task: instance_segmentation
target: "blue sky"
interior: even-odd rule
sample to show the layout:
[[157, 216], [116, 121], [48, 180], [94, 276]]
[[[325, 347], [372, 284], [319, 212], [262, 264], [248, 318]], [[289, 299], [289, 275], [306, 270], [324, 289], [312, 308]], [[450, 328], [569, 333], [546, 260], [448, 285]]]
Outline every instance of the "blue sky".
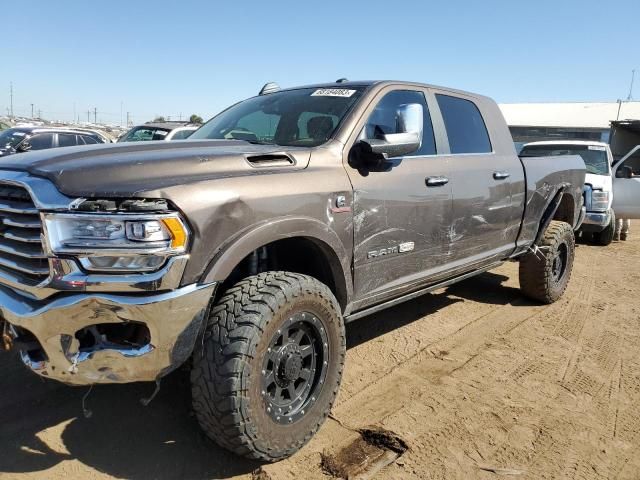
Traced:
[[5, 113], [9, 103], [9, 81], [14, 84], [14, 109], [17, 114], [30, 114], [31, 102], [48, 119], [72, 119], [74, 110], [86, 121], [88, 109], [98, 108], [98, 121], [119, 123], [122, 112], [131, 112], [134, 122], [142, 122], [160, 114], [176, 119], [196, 112], [207, 119], [231, 103], [256, 94], [264, 82], [275, 81], [284, 87], [333, 80], [344, 76], [350, 79], [403, 79], [450, 86], [486, 94], [501, 102], [564, 101], [613, 101], [627, 96], [632, 68], [639, 68], [634, 96], [640, 100], [640, 51], [636, 48], [639, 29], [640, 4], [639, 0], [601, 1], [586, 0], [474, 1], [321, 1], [254, 2], [250, 0], [230, 2], [175, 0], [89, 2], [66, 0], [56, 1], [15, 2], [5, 19], [0, 36], [3, 53], [0, 68], [0, 112]]

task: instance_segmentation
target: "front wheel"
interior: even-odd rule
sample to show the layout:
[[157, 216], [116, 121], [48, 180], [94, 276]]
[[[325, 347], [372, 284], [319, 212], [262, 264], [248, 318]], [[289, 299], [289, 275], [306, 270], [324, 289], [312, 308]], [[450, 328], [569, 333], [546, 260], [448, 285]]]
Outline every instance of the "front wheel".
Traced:
[[609, 224], [602, 232], [594, 233], [593, 238], [598, 245], [605, 246], [609, 245], [613, 241], [615, 232], [616, 225], [616, 221], [615, 214], [612, 209], [611, 214], [611, 218]]
[[566, 289], [571, 275], [575, 251], [575, 241], [573, 229], [568, 223], [559, 221], [552, 221], [547, 228], [538, 246], [537, 252], [528, 253], [521, 258], [519, 268], [520, 287], [524, 294], [533, 299], [548, 304], [553, 303], [561, 297]]
[[290, 456], [308, 442], [328, 416], [339, 389], [346, 352], [345, 330], [337, 301], [328, 287], [312, 277], [286, 272], [267, 272], [244, 279], [225, 292], [211, 311], [202, 344], [195, 351], [191, 377], [193, 406], [198, 420], [205, 433], [220, 445], [240, 455], [265, 461], [276, 461]]

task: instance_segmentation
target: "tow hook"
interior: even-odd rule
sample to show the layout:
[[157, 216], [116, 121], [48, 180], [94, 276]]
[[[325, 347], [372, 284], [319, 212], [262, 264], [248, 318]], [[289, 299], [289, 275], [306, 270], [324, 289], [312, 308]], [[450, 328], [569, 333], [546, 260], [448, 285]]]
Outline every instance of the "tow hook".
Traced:
[[2, 344], [5, 351], [11, 350], [13, 346], [13, 339], [9, 332], [8, 322], [0, 320], [0, 324], [2, 332]]

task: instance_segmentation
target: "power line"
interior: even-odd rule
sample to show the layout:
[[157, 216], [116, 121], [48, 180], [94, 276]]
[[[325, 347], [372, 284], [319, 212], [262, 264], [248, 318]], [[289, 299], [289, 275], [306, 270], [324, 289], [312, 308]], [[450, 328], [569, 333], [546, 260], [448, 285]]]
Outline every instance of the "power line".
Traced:
[[633, 97], [633, 91], [635, 72], [637, 70], [633, 69], [632, 72], [631, 80], [630, 85], [629, 93], [627, 97], [627, 101], [631, 101]]

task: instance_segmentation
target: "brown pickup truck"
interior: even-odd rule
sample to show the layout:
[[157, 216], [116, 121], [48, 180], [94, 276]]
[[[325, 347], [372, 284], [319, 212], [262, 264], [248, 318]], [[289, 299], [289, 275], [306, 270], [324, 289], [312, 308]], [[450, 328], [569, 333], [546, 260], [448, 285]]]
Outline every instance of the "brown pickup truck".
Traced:
[[0, 161], [0, 309], [4, 347], [17, 349], [24, 364], [42, 376], [75, 385], [158, 380], [184, 363], [191, 368], [193, 406], [202, 427], [213, 440], [239, 454], [268, 461], [280, 460], [301, 448], [322, 425], [338, 393], [345, 357], [345, 323], [490, 269], [508, 260], [519, 260], [522, 292], [540, 302], [553, 302], [563, 294], [570, 277], [574, 253], [574, 232], [583, 219], [582, 193], [586, 167], [579, 156], [518, 158], [500, 110], [490, 98], [446, 88], [398, 81], [341, 82], [282, 90], [274, 85], [220, 113], [183, 142], [149, 142], [62, 148], [12, 156]]

